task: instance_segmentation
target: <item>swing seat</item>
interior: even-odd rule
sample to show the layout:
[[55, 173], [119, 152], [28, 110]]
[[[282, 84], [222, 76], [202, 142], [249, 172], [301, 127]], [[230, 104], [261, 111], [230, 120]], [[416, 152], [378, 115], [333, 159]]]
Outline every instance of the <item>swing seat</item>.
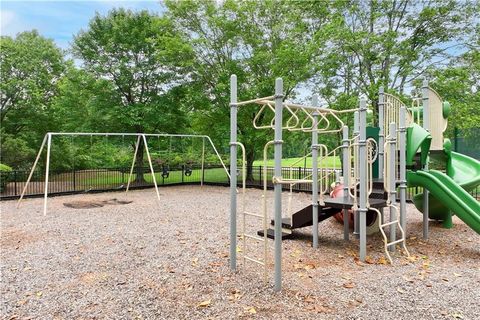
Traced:
[[167, 167], [163, 167], [162, 169], [162, 173], [161, 175], [163, 179], [164, 177], [164, 179], [169, 177], [169, 168]]

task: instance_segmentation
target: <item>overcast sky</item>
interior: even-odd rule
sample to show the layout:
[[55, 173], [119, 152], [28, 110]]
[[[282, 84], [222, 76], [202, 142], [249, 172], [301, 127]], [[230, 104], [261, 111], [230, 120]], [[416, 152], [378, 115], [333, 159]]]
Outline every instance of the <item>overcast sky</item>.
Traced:
[[94, 16], [95, 12], [102, 14], [106, 14], [111, 9], [117, 7], [122, 7], [137, 10], [145, 9], [154, 12], [160, 12], [162, 8], [159, 1], [154, 0], [148, 1], [55, 1], [11, 1], [0, 0], [1, 21], [0, 30], [1, 35], [15, 36], [19, 32], [36, 29], [44, 36], [53, 39], [62, 49], [67, 49], [73, 37], [79, 30], [86, 28], [90, 19]]

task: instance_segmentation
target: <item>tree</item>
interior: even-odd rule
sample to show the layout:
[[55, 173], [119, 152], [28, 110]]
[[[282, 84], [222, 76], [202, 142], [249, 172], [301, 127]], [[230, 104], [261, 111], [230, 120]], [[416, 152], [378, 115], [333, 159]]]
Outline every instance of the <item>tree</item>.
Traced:
[[[468, 50], [452, 61], [445, 68], [436, 68], [430, 72], [429, 77], [433, 79], [430, 85], [437, 91], [444, 100], [449, 102], [451, 106], [451, 113], [449, 117], [448, 135], [453, 136], [452, 132], [454, 128], [463, 129], [479, 128], [480, 120], [480, 115], [478, 111], [480, 104], [480, 33], [477, 32], [468, 46]], [[477, 30], [480, 31], [480, 25], [477, 25]]]
[[458, 49], [465, 46], [471, 33], [473, 7], [471, 3], [452, 0], [442, 1], [418, 2], [406, 0], [383, 1], [371, 0], [361, 1], [343, 2], [344, 6], [339, 6], [336, 12], [337, 21], [336, 30], [330, 44], [331, 54], [320, 63], [332, 66], [329, 68], [318, 68], [322, 71], [315, 78], [318, 90], [323, 93], [332, 104], [340, 92], [349, 95], [365, 94], [372, 102], [376, 112], [379, 86], [384, 86], [386, 90], [395, 91], [403, 95], [405, 89], [412, 86], [413, 81], [426, 74], [426, 71], [434, 65], [438, 66], [448, 64], [451, 59], [458, 55]]
[[[228, 124], [229, 112], [229, 78], [231, 74], [237, 74], [239, 86], [239, 100], [270, 96], [274, 91], [274, 82], [276, 77], [282, 77], [284, 81], [284, 91], [286, 96], [293, 96], [297, 85], [313, 76], [316, 71], [314, 61], [321, 58], [323, 40], [329, 31], [324, 26], [328, 24], [328, 4], [320, 6], [324, 15], [313, 17], [307, 7], [313, 8], [317, 5], [312, 2], [270, 1], [236, 1], [228, 0], [219, 3], [214, 1], [166, 1], [167, 14], [190, 42], [195, 53], [191, 75], [192, 83], [191, 87], [197, 89], [193, 99], [196, 112], [194, 122], [196, 130], [212, 135], [218, 141], [226, 142], [229, 130]], [[239, 140], [244, 143], [246, 148], [247, 164], [250, 169], [256, 157], [260, 156], [263, 146], [271, 133], [267, 131], [257, 131], [253, 128], [252, 123], [256, 110], [249, 106], [241, 108], [238, 118]], [[251, 169], [246, 178], [253, 179]]]
[[57, 83], [64, 73], [65, 65], [62, 51], [56, 46], [52, 40], [44, 38], [35, 31], [21, 32], [14, 38], [4, 36], [0, 37], [0, 62], [1, 66], [0, 81], [0, 121], [2, 150], [19, 151], [17, 156], [10, 154], [2, 153], [2, 158], [8, 157], [3, 161], [16, 167], [23, 167], [30, 163], [39, 144], [45, 133], [51, 129], [53, 125], [50, 115], [50, 107], [52, 99], [58, 91]]
[[[152, 14], [147, 11], [134, 12], [122, 9], [114, 9], [105, 16], [96, 15], [90, 22], [87, 30], [81, 32], [74, 38], [73, 49], [74, 56], [82, 60], [84, 68], [97, 77], [109, 81], [119, 98], [119, 103], [112, 106], [107, 110], [112, 124], [124, 132], [177, 132], [185, 127], [183, 111], [174, 105], [164, 103], [172, 100], [170, 96], [183, 81], [185, 75], [183, 71], [188, 64], [190, 51], [188, 45], [178, 35], [169, 19]], [[143, 166], [143, 142], [141, 142], [137, 156], [137, 166]], [[139, 169], [137, 173], [137, 181], [143, 180], [143, 175]]]

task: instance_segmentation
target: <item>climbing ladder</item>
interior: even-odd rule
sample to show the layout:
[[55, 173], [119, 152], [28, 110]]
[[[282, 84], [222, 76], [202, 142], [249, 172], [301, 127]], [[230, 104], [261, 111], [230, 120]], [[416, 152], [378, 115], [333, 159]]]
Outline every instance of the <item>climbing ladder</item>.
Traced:
[[[243, 144], [236, 142], [235, 144], [239, 146], [242, 150], [242, 227], [240, 236], [243, 243], [243, 248], [242, 255], [244, 268], [246, 265], [247, 261], [263, 266], [263, 275], [265, 283], [268, 281], [268, 239], [266, 234], [267, 226], [266, 190], [267, 192], [266, 183], [266, 172], [264, 175], [264, 191], [262, 195], [262, 213], [251, 212], [246, 210], [246, 167], [245, 148]], [[253, 234], [247, 233], [247, 227], [246, 223], [247, 217], [252, 217], [261, 220], [265, 233], [263, 237]], [[248, 255], [251, 250], [247, 250], [248, 246], [248, 242], [247, 239], [255, 242], [263, 244], [263, 258], [258, 258]], [[264, 154], [271, 143], [266, 143]], [[265, 162], [264, 168], [266, 168], [266, 160]]]
[[[401, 225], [398, 212], [399, 211], [398, 207], [392, 204], [396, 201], [396, 183], [397, 178], [396, 161], [396, 152], [397, 148], [396, 146], [397, 138], [396, 125], [391, 123], [386, 141], [384, 145], [385, 154], [384, 171], [384, 191], [388, 194], [387, 203], [387, 208], [389, 208], [390, 214], [390, 222], [384, 222], [383, 216], [376, 208], [375, 210], [379, 216], [379, 228], [384, 240], [384, 247], [386, 255], [392, 265], [393, 263], [390, 253], [394, 251], [397, 244], [401, 244], [407, 256], [411, 256], [410, 255], [406, 246], [406, 240], [405, 233]], [[389, 227], [390, 239], [388, 238], [384, 229], [384, 228]], [[400, 238], [396, 239], [396, 233], [397, 227], [400, 232]]]

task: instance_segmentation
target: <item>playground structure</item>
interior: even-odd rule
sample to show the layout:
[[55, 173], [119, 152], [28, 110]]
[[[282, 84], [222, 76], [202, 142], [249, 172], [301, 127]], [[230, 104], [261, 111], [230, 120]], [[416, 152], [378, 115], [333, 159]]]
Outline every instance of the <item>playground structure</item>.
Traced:
[[[274, 131], [274, 139], [266, 143], [264, 149], [264, 166], [266, 170], [268, 148], [274, 145], [274, 173], [271, 178], [274, 186], [274, 201], [272, 229], [268, 229], [267, 186], [267, 177], [265, 173], [262, 212], [246, 212], [243, 198], [240, 238], [243, 243], [243, 263], [252, 262], [263, 266], [265, 282], [267, 279], [267, 238], [274, 238], [274, 290], [281, 291], [282, 267], [282, 239], [290, 237], [293, 229], [312, 226], [312, 243], [314, 248], [318, 248], [318, 223], [334, 215], [339, 211], [343, 212], [344, 240], [349, 241], [349, 211], [354, 213], [354, 233], [359, 239], [359, 257], [362, 262], [366, 257], [366, 222], [368, 211], [376, 213], [378, 226], [383, 237], [386, 256], [392, 264], [391, 254], [397, 245], [401, 245], [405, 254], [409, 255], [405, 242], [406, 222], [406, 185], [424, 187], [424, 193], [416, 197], [415, 204], [423, 214], [423, 237], [428, 238], [429, 213], [431, 218], [444, 221], [445, 226], [451, 226], [451, 209], [476, 232], [480, 234], [480, 204], [465, 191], [480, 185], [480, 163], [472, 158], [451, 152], [448, 140], [444, 144], [443, 134], [448, 124], [447, 119], [450, 108], [424, 80], [422, 87], [422, 97], [414, 100], [410, 109], [398, 98], [380, 88], [378, 106], [378, 136], [367, 138], [367, 108], [365, 99], [361, 97], [359, 107], [351, 110], [333, 110], [319, 107], [317, 97], [313, 99], [311, 106], [283, 102], [283, 79], [277, 78], [275, 84], [275, 95], [239, 102], [237, 98], [237, 77], [231, 75], [230, 119], [231, 123], [230, 164], [231, 172], [237, 172], [237, 147], [242, 149], [243, 170], [245, 171], [245, 148], [237, 139], [237, 115], [239, 107], [249, 104], [261, 105], [252, 123], [256, 129], [270, 129]], [[312, 157], [312, 174], [299, 179], [290, 179], [282, 177], [282, 130], [311, 132], [311, 153], [304, 157]], [[282, 207], [282, 185], [292, 186], [299, 183], [312, 185], [312, 205], [292, 214], [289, 204], [284, 218]], [[230, 269], [237, 270], [237, 177], [232, 174], [230, 182]], [[327, 179], [335, 170], [322, 170], [322, 159], [331, 155], [335, 156], [342, 153], [342, 177], [337, 177], [337, 181], [343, 180], [343, 195], [335, 197], [325, 195], [328, 189]], [[342, 132], [342, 145], [329, 151], [326, 146], [318, 142], [319, 134]], [[429, 169], [429, 157], [441, 153], [447, 156], [447, 174]], [[245, 219], [248, 215], [262, 220], [262, 229], [256, 234], [246, 233]], [[263, 244], [263, 258], [250, 257], [247, 249], [249, 240]], [[353, 136], [340, 118], [340, 114], [354, 114]], [[245, 197], [245, 172], [243, 172], [242, 197]], [[384, 207], [389, 210], [389, 219], [385, 222]], [[267, 112], [271, 112], [275, 115], [265, 121]], [[399, 190], [399, 200], [397, 205], [397, 186]], [[373, 170], [375, 161], [378, 165], [377, 170]], [[284, 122], [284, 113], [289, 116]], [[388, 237], [385, 230], [388, 226], [389, 232]], [[429, 195], [430, 190], [435, 198]]]
[[[142, 142], [146, 152], [148, 164], [154, 185], [157, 198], [160, 202], [160, 195], [156, 179], [147, 139], [149, 137], [170, 137], [187, 138], [202, 139], [202, 145], [201, 169], [202, 175], [200, 183], [203, 186], [204, 177], [203, 177], [205, 161], [205, 156], [206, 140], [209, 143], [220, 162], [228, 177], [231, 177], [224, 163], [213, 142], [209, 136], [205, 135], [177, 134], [158, 134], [136, 133], [96, 133], [74, 132], [67, 133], [57, 132], [48, 132], [45, 135], [29, 175], [23, 189], [17, 204], [17, 208], [19, 207], [34, 173], [43, 151], [46, 145], [45, 181], [44, 186], [44, 200], [43, 213], [47, 216], [47, 205], [50, 168], [50, 161], [52, 141], [54, 136], [91, 136], [89, 137], [98, 136], [108, 137], [110, 136], [133, 137], [137, 138], [131, 166], [126, 187], [126, 195], [129, 190], [139, 147]], [[162, 177], [168, 177], [168, 169], [162, 168]], [[191, 174], [191, 172], [187, 167], [185, 174]]]

